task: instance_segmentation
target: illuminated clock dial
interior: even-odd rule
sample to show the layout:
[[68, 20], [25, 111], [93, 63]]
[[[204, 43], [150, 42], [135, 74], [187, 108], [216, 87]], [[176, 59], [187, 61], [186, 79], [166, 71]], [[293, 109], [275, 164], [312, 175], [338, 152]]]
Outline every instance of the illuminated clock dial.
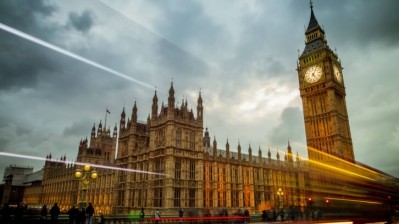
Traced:
[[322, 74], [322, 70], [320, 66], [319, 65], [315, 65], [308, 68], [305, 73], [305, 77], [304, 78], [306, 82], [310, 83], [314, 83], [318, 81], [321, 78]]
[[342, 82], [342, 74], [338, 66], [337, 65], [333, 65], [333, 72], [336, 80], [340, 83]]

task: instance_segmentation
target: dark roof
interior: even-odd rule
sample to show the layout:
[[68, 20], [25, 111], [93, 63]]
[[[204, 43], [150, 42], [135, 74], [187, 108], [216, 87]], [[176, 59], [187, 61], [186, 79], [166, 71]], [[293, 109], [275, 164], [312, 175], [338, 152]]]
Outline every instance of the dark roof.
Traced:
[[306, 33], [307, 32], [308, 32], [318, 27], [319, 27], [318, 21], [317, 20], [314, 14], [313, 10], [313, 6], [311, 4], [311, 14], [310, 19]]

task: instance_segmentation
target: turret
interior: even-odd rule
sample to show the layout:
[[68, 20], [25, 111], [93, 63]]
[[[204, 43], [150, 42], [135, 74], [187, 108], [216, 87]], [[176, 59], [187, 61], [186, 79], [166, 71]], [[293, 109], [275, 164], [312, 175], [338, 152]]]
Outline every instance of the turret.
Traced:
[[270, 148], [268, 148], [268, 158], [269, 164], [271, 161], [271, 155]]
[[117, 136], [117, 123], [115, 123], [115, 125], [113, 133], [113, 138], [116, 138]]
[[213, 156], [216, 157], [217, 155], [217, 145], [216, 138], [214, 135], [213, 146]]
[[206, 128], [203, 139], [203, 147], [208, 148], [210, 148], [210, 139], [209, 135], [208, 128]]
[[126, 126], [126, 122], [125, 118], [126, 116], [125, 111], [125, 107], [123, 107], [123, 110], [121, 114], [120, 125], [120, 130], [124, 130]]
[[95, 127], [95, 122], [92, 128], [91, 135], [91, 139], [92, 139], [96, 138]]
[[250, 143], [249, 146], [248, 150], [249, 156], [249, 162], [252, 162], [252, 149]]
[[132, 125], [134, 125], [135, 126], [137, 122], [137, 109], [136, 102], [135, 100], [134, 105], [132, 109], [131, 124]]
[[197, 119], [200, 123], [201, 125], [203, 121], [203, 101], [201, 96], [201, 92], [199, 92], [199, 96], [197, 102]]
[[151, 117], [152, 119], [156, 119], [157, 118], [158, 108], [158, 100], [157, 93], [156, 90], [153, 98], [152, 109]]
[[288, 142], [287, 151], [287, 159], [289, 163], [293, 163], [293, 158], [292, 151], [289, 140]]
[[261, 148], [259, 145], [258, 156], [259, 163], [262, 163], [262, 153]]
[[241, 149], [240, 142], [238, 142], [238, 148], [237, 146], [238, 156], [238, 161], [241, 161]]
[[174, 96], [175, 92], [173, 86], [173, 82], [171, 82], [171, 86], [169, 90], [168, 105], [169, 109], [173, 109], [174, 107], [175, 102], [175, 98]]
[[102, 132], [102, 124], [100, 119], [100, 122], [98, 126], [97, 132], [97, 136], [101, 136]]
[[226, 158], [228, 161], [230, 157], [229, 144], [228, 139], [227, 138], [226, 147]]

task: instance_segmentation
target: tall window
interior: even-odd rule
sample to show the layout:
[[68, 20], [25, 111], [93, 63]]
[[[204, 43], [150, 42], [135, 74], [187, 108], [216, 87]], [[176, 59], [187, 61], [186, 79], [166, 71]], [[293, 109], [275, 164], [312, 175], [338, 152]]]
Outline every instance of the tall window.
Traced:
[[180, 158], [176, 158], [175, 161], [175, 179], [181, 179], [181, 160]]
[[[160, 173], [164, 173], [164, 165], [162, 159], [156, 159], [155, 162], [155, 172]], [[165, 176], [161, 175], [155, 175], [155, 179], [159, 179]]]
[[213, 181], [213, 173], [212, 164], [210, 164], [209, 171], [209, 176], [210, 176], [209, 180], [212, 181]]
[[162, 202], [163, 188], [154, 188], [154, 207], [162, 207]]
[[189, 179], [191, 180], [195, 180], [195, 161], [190, 161], [190, 166]]
[[182, 132], [183, 131], [179, 128], [176, 132], [176, 147], [181, 147]]
[[232, 207], [238, 207], [239, 205], [239, 192], [237, 191], [231, 191], [232, 205]]
[[195, 189], [189, 189], [189, 207], [195, 207]]
[[191, 150], [195, 150], [195, 134], [196, 133], [192, 132], [190, 134], [190, 148]]
[[124, 184], [120, 184], [119, 187], [120, 190], [118, 190], [118, 194], [117, 201], [118, 205], [123, 205], [124, 203], [124, 198], [125, 200], [124, 193], [124, 189], [123, 191], [124, 187]]
[[181, 189], [179, 188], [175, 188], [174, 195], [174, 207], [181, 207], [180, 203], [181, 193]]

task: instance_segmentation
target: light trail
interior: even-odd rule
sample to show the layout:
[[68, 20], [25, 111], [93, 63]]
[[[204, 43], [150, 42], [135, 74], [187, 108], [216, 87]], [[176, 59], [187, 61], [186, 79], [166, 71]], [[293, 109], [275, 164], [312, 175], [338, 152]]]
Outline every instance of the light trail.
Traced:
[[[340, 158], [326, 153], [309, 146], [303, 144], [299, 142], [293, 142], [296, 144], [300, 145], [304, 147], [307, 147], [310, 151], [321, 154], [323, 156], [328, 157], [336, 161], [338, 161], [346, 164], [347, 165], [363, 170], [369, 173], [370, 174], [375, 175], [378, 173], [374, 171], [367, 168], [351, 162], [345, 160]], [[331, 165], [328, 165], [324, 163], [309, 159], [307, 160], [312, 163], [313, 163], [327, 167], [331, 169], [339, 170], [342, 172], [350, 174], [361, 177], [365, 179], [376, 181], [375, 179], [359, 174], [339, 168], [336, 167]]]
[[17, 158], [21, 158], [35, 160], [43, 161], [47, 161], [59, 163], [71, 163], [71, 164], [84, 166], [85, 165], [89, 165], [92, 167], [115, 170], [120, 171], [124, 171], [138, 173], [150, 174], [155, 175], [160, 175], [165, 176], [167, 175], [163, 173], [149, 172], [147, 171], [137, 170], [125, 168], [110, 166], [101, 165], [88, 163], [69, 161], [65, 160], [47, 159], [42, 157], [27, 155], [13, 153], [5, 152], [0, 152], [0, 156], [4, 156]]
[[352, 199], [338, 198], [332, 197], [328, 197], [325, 199], [340, 201], [358, 202], [362, 203], [371, 204], [383, 204], [380, 202], [374, 201], [360, 200]]
[[133, 78], [129, 76], [112, 69], [107, 67], [88, 59], [76, 54], [61, 48], [50, 43], [37, 38], [33, 36], [16, 29], [6, 25], [0, 22], [0, 29], [1, 29], [8, 32], [25, 39], [42, 46], [62, 54], [78, 60], [85, 63], [117, 76], [136, 83], [148, 88], [153, 89], [153, 86], [150, 85], [146, 83]]

